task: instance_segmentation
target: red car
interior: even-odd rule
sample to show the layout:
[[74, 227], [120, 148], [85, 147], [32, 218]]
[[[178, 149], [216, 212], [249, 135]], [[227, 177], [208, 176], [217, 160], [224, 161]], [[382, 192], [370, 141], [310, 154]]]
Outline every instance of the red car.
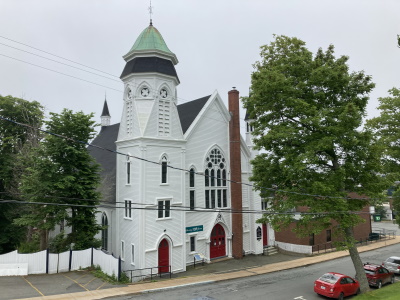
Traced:
[[323, 275], [318, 279], [314, 283], [314, 290], [317, 294], [332, 298], [341, 300], [347, 296], [358, 294], [360, 293], [360, 286], [358, 281], [346, 275], [334, 272], [330, 272]]
[[395, 279], [395, 274], [384, 267], [380, 265], [367, 263], [364, 263], [364, 270], [365, 272], [370, 286], [375, 286], [373, 287], [381, 288], [383, 284], [390, 283], [394, 283]]

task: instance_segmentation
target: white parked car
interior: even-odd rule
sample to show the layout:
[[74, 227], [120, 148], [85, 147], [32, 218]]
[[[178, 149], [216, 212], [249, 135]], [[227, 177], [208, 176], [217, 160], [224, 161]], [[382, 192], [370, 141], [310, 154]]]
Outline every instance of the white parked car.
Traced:
[[391, 256], [382, 263], [382, 265], [390, 271], [394, 272], [396, 274], [400, 274], [400, 257], [395, 256]]

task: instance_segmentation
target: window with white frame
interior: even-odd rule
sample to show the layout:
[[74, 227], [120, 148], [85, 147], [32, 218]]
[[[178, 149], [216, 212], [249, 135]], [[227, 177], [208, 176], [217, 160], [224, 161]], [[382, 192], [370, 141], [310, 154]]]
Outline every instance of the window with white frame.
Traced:
[[168, 160], [166, 156], [164, 155], [163, 154], [161, 161], [161, 182], [162, 184], [166, 184], [168, 179], [168, 169], [167, 164], [168, 166]]
[[261, 198], [261, 209], [263, 210], [267, 210], [268, 204], [268, 200], [264, 198]]
[[189, 190], [190, 206], [190, 210], [194, 210], [195, 208], [195, 172], [194, 168], [191, 168], [189, 174]]
[[135, 255], [134, 251], [135, 249], [134, 244], [131, 244], [131, 263], [134, 264]]
[[131, 182], [131, 163], [129, 160], [126, 164], [126, 184], [130, 184]]
[[195, 236], [190, 236], [190, 250], [191, 252], [195, 252], [196, 250], [196, 240]]
[[158, 203], [158, 217], [159, 219], [168, 218], [170, 217], [170, 200], [159, 200]]
[[248, 122], [246, 122], [246, 126], [247, 130], [248, 133], [252, 133], [254, 129], [253, 130], [253, 126], [252, 123]]
[[125, 200], [125, 218], [132, 218], [132, 204], [131, 200]]
[[121, 259], [124, 260], [125, 258], [125, 243], [122, 239], [121, 241]]
[[206, 159], [205, 172], [204, 174], [205, 178], [205, 208], [217, 208], [228, 207], [227, 192], [227, 172], [226, 167], [227, 163], [222, 153], [218, 148], [213, 148], [210, 152]]

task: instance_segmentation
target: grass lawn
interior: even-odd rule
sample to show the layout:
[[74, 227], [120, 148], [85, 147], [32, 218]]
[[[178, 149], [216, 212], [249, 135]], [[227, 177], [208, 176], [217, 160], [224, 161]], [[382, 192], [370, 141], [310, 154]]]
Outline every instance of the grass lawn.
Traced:
[[372, 300], [370, 299], [379, 300], [396, 300], [400, 299], [400, 283], [396, 283], [392, 284], [389, 284], [380, 289], [371, 289], [371, 291], [367, 293], [358, 296], [353, 299], [360, 300]]

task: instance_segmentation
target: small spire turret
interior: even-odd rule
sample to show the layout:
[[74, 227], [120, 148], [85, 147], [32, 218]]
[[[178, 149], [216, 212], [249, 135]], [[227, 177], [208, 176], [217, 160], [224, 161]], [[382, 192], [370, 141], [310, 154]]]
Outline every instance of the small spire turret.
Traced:
[[107, 103], [106, 97], [105, 95], [105, 100], [104, 102], [103, 109], [101, 117], [101, 125], [102, 127], [107, 126], [111, 125], [110, 124], [111, 117], [109, 111]]

